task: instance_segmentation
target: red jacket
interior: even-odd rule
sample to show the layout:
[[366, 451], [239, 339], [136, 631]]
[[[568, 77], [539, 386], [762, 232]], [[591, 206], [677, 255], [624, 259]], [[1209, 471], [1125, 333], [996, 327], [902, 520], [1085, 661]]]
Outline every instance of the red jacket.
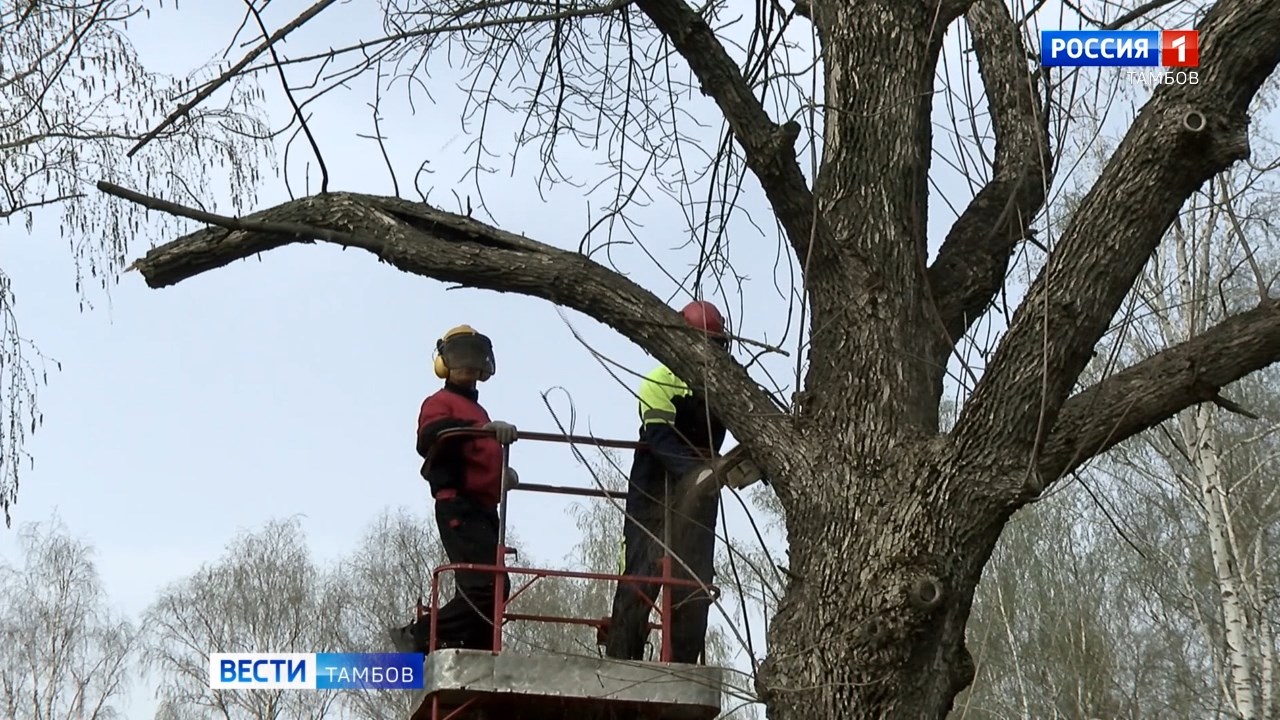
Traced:
[[446, 383], [445, 387], [425, 399], [421, 407], [418, 419], [417, 450], [424, 459], [430, 451], [433, 457], [429, 467], [424, 463], [423, 474], [430, 484], [433, 497], [438, 497], [443, 490], [451, 490], [491, 507], [495, 507], [500, 503], [502, 478], [502, 448], [495, 438], [479, 435], [447, 437], [437, 443], [437, 435], [444, 430], [457, 427], [479, 427], [491, 421], [487, 413], [478, 403], [476, 391]]

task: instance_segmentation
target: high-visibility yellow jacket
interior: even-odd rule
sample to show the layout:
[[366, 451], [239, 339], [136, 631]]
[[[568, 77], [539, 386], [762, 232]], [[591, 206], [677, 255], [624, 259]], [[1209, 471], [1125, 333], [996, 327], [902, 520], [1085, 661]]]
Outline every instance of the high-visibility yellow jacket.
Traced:
[[659, 366], [646, 375], [641, 384], [638, 393], [642, 440], [648, 443], [651, 449], [657, 451], [667, 471], [680, 474], [692, 468], [699, 458], [708, 459], [718, 452], [725, 438], [726, 429], [711, 412], [704, 397], [696, 393], [665, 366]]
[[[638, 391], [638, 409], [641, 422], [640, 439], [648, 447], [636, 451], [630, 477], [631, 488], [662, 488], [663, 474], [670, 475], [673, 482], [718, 453], [725, 439], [726, 429], [710, 410], [704, 397], [664, 366], [658, 366], [644, 377]], [[619, 555], [619, 574], [625, 571], [625, 545]]]

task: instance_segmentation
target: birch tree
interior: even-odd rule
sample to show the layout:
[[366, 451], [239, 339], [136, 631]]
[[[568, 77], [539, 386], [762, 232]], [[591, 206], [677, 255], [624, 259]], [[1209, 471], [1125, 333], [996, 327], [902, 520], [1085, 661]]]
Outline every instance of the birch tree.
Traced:
[[[370, 523], [360, 544], [351, 555], [340, 560], [337, 569], [337, 579], [345, 588], [336, 626], [344, 652], [392, 652], [386, 632], [411, 620], [419, 598], [429, 604], [432, 571], [447, 561], [430, 516], [401, 509], [385, 512]], [[343, 693], [342, 706], [346, 715], [357, 720], [410, 717], [414, 711], [413, 694], [395, 690], [363, 690]], [[447, 585], [441, 589], [442, 597], [448, 598]]]
[[[261, 96], [257, 88], [245, 86], [228, 94], [222, 104], [206, 104], [158, 134], [157, 141], [135, 155], [128, 150], [157, 121], [156, 113], [190, 88], [200, 74], [182, 80], [146, 69], [125, 33], [127, 22], [137, 26], [146, 12], [142, 0], [20, 1], [0, 3], [0, 181], [0, 218], [15, 231], [47, 232], [68, 244], [82, 305], [93, 300], [89, 290], [105, 290], [129, 255], [129, 242], [143, 227], [174, 228], [165, 217], [147, 219], [136, 208], [104, 202], [91, 183], [106, 178], [139, 185], [161, 193], [195, 199], [195, 189], [227, 180], [230, 205], [237, 213], [252, 196], [258, 180], [258, 158], [270, 158], [270, 148], [253, 139], [264, 131], [255, 107]], [[20, 333], [13, 288], [5, 265], [0, 261], [0, 510], [10, 524], [10, 507], [16, 500], [25, 437], [43, 420], [37, 406], [37, 390], [58, 362], [44, 356], [34, 342]]]
[[337, 716], [339, 692], [286, 690], [216, 690], [209, 688], [209, 654], [214, 653], [260, 652], [340, 652], [339, 610], [347, 604], [345, 587], [313, 564], [297, 521], [273, 521], [257, 532], [244, 532], [229, 543], [224, 557], [163, 591], [142, 618], [147, 631], [146, 656], [148, 667], [161, 678], [156, 691], [160, 703], [156, 720], [319, 720]]
[[1006, 531], [979, 586], [969, 636], [977, 668], [975, 684], [959, 698], [951, 719], [987, 720], [1099, 718], [1114, 720], [1170, 720], [1214, 717], [1203, 704], [1207, 678], [1186, 662], [1184, 633], [1195, 634], [1191, 625], [1170, 623], [1148, 587], [1168, 582], [1164, 567], [1138, 562], [1107, 516], [1111, 506], [1105, 486], [1090, 478], [1088, 491], [1078, 482], [1015, 517]]
[[[133, 202], [209, 225], [161, 245], [133, 263], [150, 287], [165, 287], [290, 243], [319, 241], [365, 250], [396, 269], [440, 281], [535, 297], [582, 312], [619, 332], [706, 394], [736, 440], [766, 473], [786, 518], [789, 572], [755, 684], [772, 719], [944, 718], [975, 672], [965, 638], [976, 586], [1009, 517], [1093, 458], [1280, 359], [1280, 313], [1271, 295], [1240, 308], [1190, 339], [1161, 347], [1096, 380], [1081, 375], [1187, 199], [1210, 179], [1250, 157], [1255, 97], [1280, 62], [1280, 5], [1272, 0], [1220, 0], [1177, 4], [1201, 37], [1198, 84], [1161, 84], [1144, 101], [1096, 177], [1072, 177], [1067, 149], [1087, 141], [1073, 115], [1075, 79], [1033, 65], [1032, 22], [1060, 25], [1061, 9], [1040, 3], [1025, 9], [997, 0], [772, 3], [694, 7], [681, 0], [570, 3], [388, 3], [386, 37], [348, 42], [318, 56], [264, 59], [276, 41], [332, 4], [322, 0], [295, 21], [255, 43], [226, 83], [281, 66], [344, 62], [352, 74], [399, 62], [422, 84], [432, 63], [460, 56], [470, 87], [467, 117], [518, 112], [517, 147], [537, 148], [540, 169], [505, 188], [573, 181], [573, 170], [556, 161], [559, 140], [574, 137], [595, 161], [580, 174], [603, 189], [582, 216], [580, 238], [532, 238], [484, 218], [485, 203], [459, 215], [432, 205], [425, 190], [411, 199], [325, 190], [235, 219], [103, 182], [99, 188]], [[736, 337], [776, 347], [781, 332], [795, 364], [787, 393], [764, 374], [695, 341], [662, 295], [734, 293], [730, 257], [761, 253], [760, 228], [773, 229], [790, 270], [778, 302], [787, 324], [734, 320]], [[690, 244], [653, 261], [665, 271], [689, 263], [689, 277], [646, 288], [596, 249], [610, 231], [630, 232], [637, 197], [688, 220]], [[933, 209], [955, 208], [949, 228], [930, 233], [930, 185], [944, 171], [931, 160], [952, 141], [968, 150], [948, 156], [970, 188]], [[946, 432], [938, 422], [948, 369], [964, 346], [983, 345], [983, 362], [961, 374], [958, 419]], [[1130, 27], [1145, 22], [1142, 9], [1099, 3], [1070, 16], [1079, 24]], [[947, 138], [935, 132], [934, 108], [963, 97], [970, 78], [984, 89]], [[1042, 211], [1068, 178], [1082, 186], [1078, 201], [1062, 223]], [[642, 267], [668, 241], [650, 238], [628, 261]], [[1028, 278], [1024, 293], [1004, 283], [1016, 257]], [[478, 158], [492, 158], [498, 138], [482, 135], [473, 146]], [[755, 10], [745, 33], [730, 26], [737, 13]], [[697, 124], [722, 130], [690, 140]]]
[[[1275, 490], [1276, 465], [1270, 440], [1280, 416], [1270, 415], [1268, 420], [1244, 410], [1255, 422], [1230, 420], [1220, 405], [1239, 411], [1236, 403], [1203, 404], [1184, 411], [1144, 443], [1181, 496], [1184, 508], [1199, 519], [1198, 537], [1205, 547], [1215, 601], [1196, 616], [1213, 657], [1215, 674], [1232, 717], [1250, 720], [1275, 718], [1274, 632], [1271, 594], [1275, 568], [1261, 548], [1273, 534], [1280, 511]], [[1150, 321], [1135, 325], [1127, 340], [1146, 353], [1153, 344], [1190, 341], [1236, 310], [1269, 292], [1274, 277], [1263, 270], [1260, 260], [1275, 256], [1274, 229], [1267, 219], [1277, 206], [1277, 187], [1255, 170], [1245, 168], [1216, 177], [1174, 225], [1168, 246], [1154, 258], [1138, 289], [1137, 299]], [[1245, 403], [1271, 405], [1272, 388], [1248, 381], [1238, 384]]]
[[[1082, 473], [1052, 499], [1022, 511], [1006, 530], [979, 587], [969, 641], [978, 662], [978, 680], [952, 714], [957, 718], [1105, 717], [1110, 718], [1274, 718], [1274, 610], [1271, 602], [1275, 565], [1260, 548], [1273, 536], [1276, 518], [1274, 370], [1268, 370], [1234, 384], [1230, 394], [1254, 412], [1242, 417], [1207, 403], [1183, 414], [1122, 448], [1097, 472]], [[1168, 246], [1153, 259], [1131, 298], [1130, 311], [1097, 362], [1100, 366], [1114, 361], [1112, 353], [1142, 357], [1160, 346], [1188, 339], [1265, 288], [1271, 279], [1254, 273], [1274, 251], [1268, 219], [1277, 203], [1274, 189], [1256, 169], [1217, 176], [1210, 187], [1196, 195], [1175, 224]]]
[[[1274, 644], [1268, 586], [1274, 572], [1266, 555], [1247, 549], [1241, 567], [1220, 578], [1236, 562], [1230, 548], [1266, 543], [1274, 521], [1274, 371], [1267, 370], [1233, 384], [1230, 394], [1263, 417], [1259, 420], [1206, 405], [1120, 446], [1097, 471], [1081, 472], [1050, 501], [1022, 510], [1005, 533], [980, 586], [969, 641], [978, 659], [978, 681], [960, 702], [954, 717], [1026, 718], [1089, 715], [1101, 717], [1240, 718], [1235, 697], [1255, 698], [1258, 718], [1273, 704], [1260, 696], [1274, 686], [1273, 670], [1260, 670]], [[1278, 204], [1274, 181], [1265, 174], [1277, 161], [1277, 146], [1265, 129], [1256, 138], [1261, 157], [1248, 166], [1215, 178], [1211, 186], [1195, 194], [1175, 224], [1168, 246], [1153, 259], [1127, 304], [1122, 320], [1101, 346], [1090, 375], [1102, 376], [1109, 365], [1134, 361], [1196, 332], [1188, 323], [1216, 321], [1266, 290], [1272, 277], [1261, 273], [1274, 251], [1272, 217]], [[1063, 696], [1077, 702], [1108, 686], [1118, 707], [1106, 711], [1054, 705], [1053, 688], [1082, 682], [1081, 692]], [[1091, 680], [1100, 662], [1076, 663], [1055, 653], [1054, 645], [1080, 645], [1092, 635], [1094, 648], [1112, 659], [1110, 677]], [[1227, 616], [1258, 628], [1229, 637], [1225, 630]], [[1088, 161], [1104, 162], [1110, 151], [1104, 139]], [[1106, 630], [1101, 634], [1070, 631], [1088, 626]], [[1242, 642], [1251, 652], [1231, 654]], [[1211, 523], [1208, 508], [1220, 509]]]
[[138, 658], [135, 629], [121, 614], [112, 610], [94, 565], [89, 545], [70, 536], [60, 521], [47, 524], [27, 524], [19, 530], [21, 562], [18, 566], [0, 566], [0, 716], [13, 720], [53, 720], [60, 717], [81, 720], [112, 720], [123, 717], [121, 708]]

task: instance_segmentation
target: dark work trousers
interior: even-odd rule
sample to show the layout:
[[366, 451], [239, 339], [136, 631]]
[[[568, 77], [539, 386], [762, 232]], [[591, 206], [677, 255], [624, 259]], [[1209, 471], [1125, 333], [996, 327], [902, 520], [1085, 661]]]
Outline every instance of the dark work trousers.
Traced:
[[[714, 492], [692, 495], [681, 478], [668, 475], [651, 455], [645, 453], [636, 459], [626, 500], [627, 517], [624, 527], [625, 559], [623, 575], [660, 577], [661, 573], [664, 509], [670, 503], [672, 566], [672, 577], [690, 579], [689, 568], [704, 585], [711, 585], [720, 494]], [[640, 660], [643, 656], [654, 599], [659, 596], [660, 586], [656, 583], [622, 581], [616, 590], [605, 655], [617, 659]], [[672, 662], [696, 664], [703, 654], [711, 599], [706, 591], [696, 587], [672, 587], [672, 628], [663, 630], [664, 640], [672, 644]], [[652, 622], [661, 622], [655, 612]]]
[[[492, 650], [495, 574], [475, 571], [454, 571], [455, 593], [452, 599], [439, 609], [437, 620], [437, 647]], [[450, 562], [495, 565], [499, 530], [498, 509], [486, 507], [465, 496], [458, 495], [450, 498], [437, 500], [435, 510], [440, 538]], [[510, 597], [510, 577], [503, 573], [504, 598]]]

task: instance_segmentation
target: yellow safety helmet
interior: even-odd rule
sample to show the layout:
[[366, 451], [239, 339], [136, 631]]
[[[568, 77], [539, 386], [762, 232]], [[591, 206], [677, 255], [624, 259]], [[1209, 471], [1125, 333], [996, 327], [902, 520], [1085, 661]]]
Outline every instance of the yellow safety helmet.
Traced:
[[437, 377], [444, 379], [448, 377], [450, 368], [472, 368], [480, 372], [480, 380], [484, 381], [496, 374], [496, 365], [491, 340], [468, 325], [460, 325], [447, 331], [437, 340], [433, 363], [433, 368]]

